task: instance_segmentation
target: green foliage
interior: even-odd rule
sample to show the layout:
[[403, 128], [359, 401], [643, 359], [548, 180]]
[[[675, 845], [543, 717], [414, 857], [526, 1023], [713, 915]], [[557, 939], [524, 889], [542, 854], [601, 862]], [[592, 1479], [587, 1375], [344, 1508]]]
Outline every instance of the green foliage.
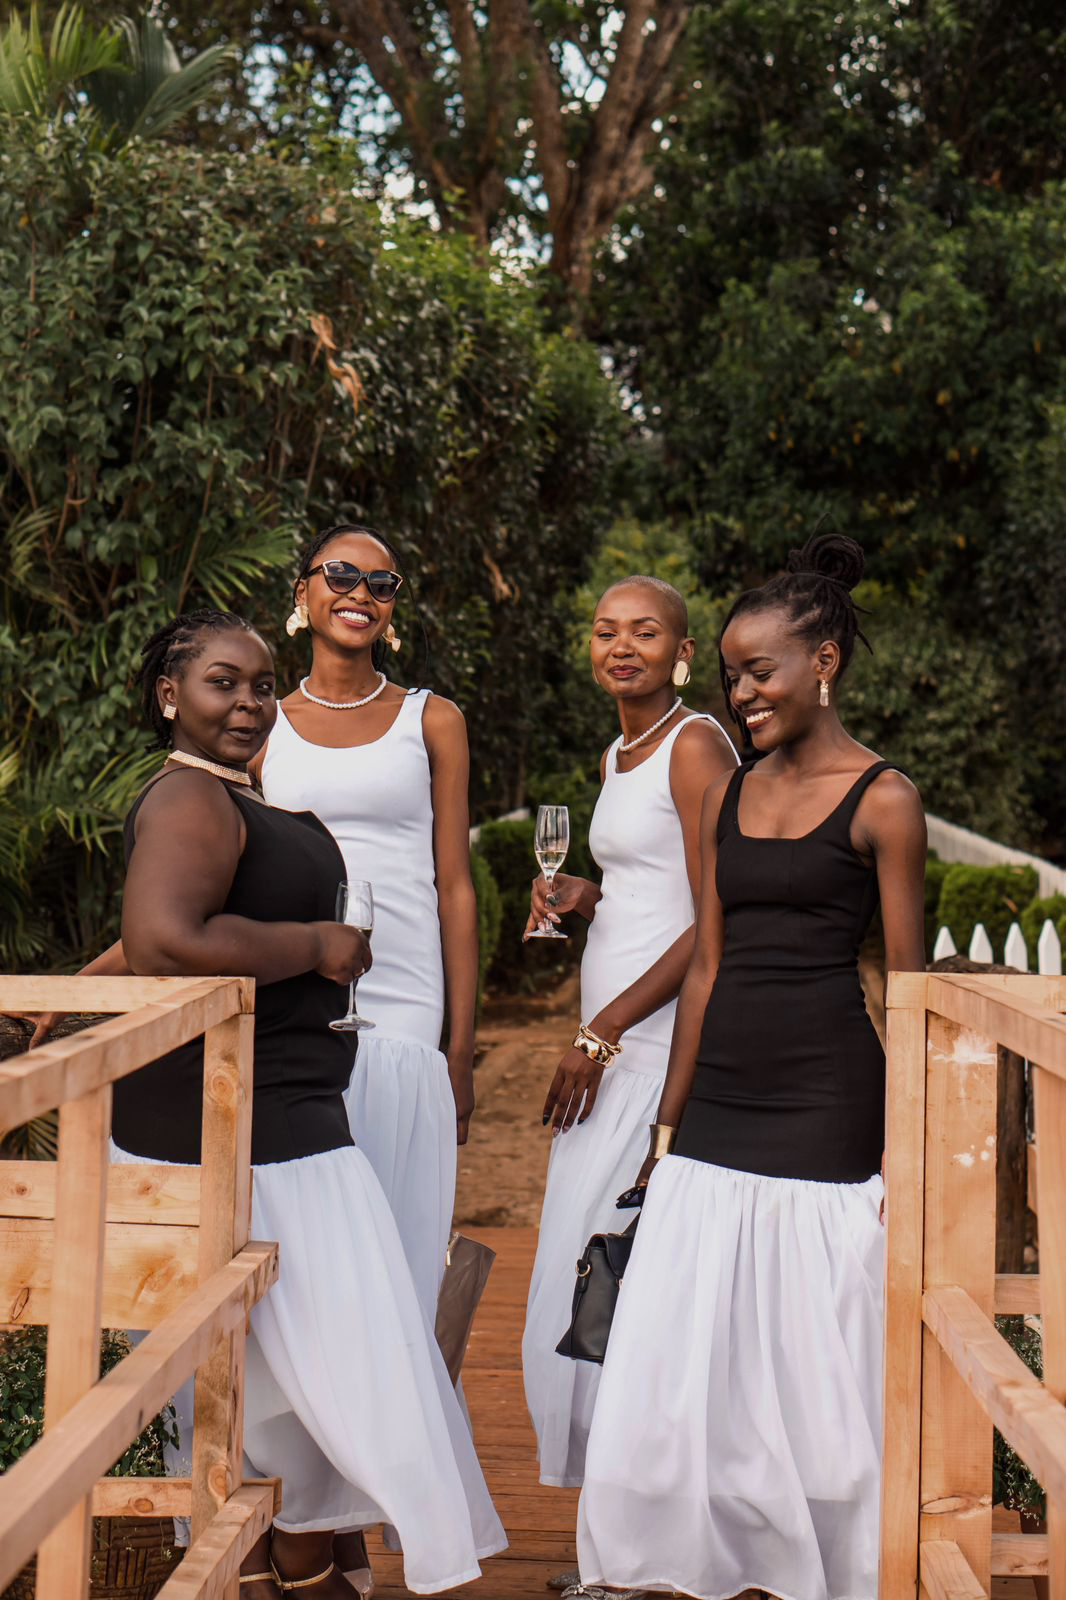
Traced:
[[[993, 1503], [1017, 1510], [1032, 1512], [1042, 1517], [1046, 1511], [1046, 1497], [1043, 1489], [1026, 1464], [996, 1429], [994, 1437], [993, 1476]], [[996, 1327], [1029, 1369], [1039, 1380], [1043, 1378], [1041, 1333], [1023, 1317], [996, 1317]]]
[[487, 975], [500, 941], [502, 914], [501, 896], [487, 861], [481, 851], [475, 848], [470, 852], [471, 873], [477, 900], [479, 952], [478, 979], [478, 1003], [479, 1011], [485, 988]]
[[527, 818], [490, 821], [481, 826], [477, 847], [498, 889], [500, 912], [498, 947], [490, 971], [491, 980], [498, 983], [522, 972], [526, 947], [521, 946], [521, 938], [529, 912], [531, 884], [538, 871], [534, 850], [534, 819]]
[[1049, 919], [1057, 926], [1061, 939], [1066, 910], [1066, 895], [1054, 894], [1047, 897], [1034, 899], [1025, 909], [1020, 918], [1021, 931], [1026, 941], [1031, 967], [1035, 969], [1037, 946], [1045, 921]]
[[[47, 1341], [47, 1327], [32, 1326], [0, 1334], [0, 1473], [4, 1472], [31, 1448], [43, 1431]], [[179, 1444], [175, 1409], [170, 1403], [149, 1423], [108, 1472], [113, 1476], [157, 1477], [166, 1475], [165, 1447]], [[123, 1333], [108, 1330], [102, 1334], [100, 1376], [107, 1375], [130, 1351], [129, 1338]]]
[[930, 852], [927, 858], [925, 872], [924, 918], [926, 959], [931, 962], [933, 948], [940, 925], [939, 918], [939, 906], [944, 880], [949, 869], [949, 864], [939, 859], [934, 852]]
[[1018, 920], [1035, 896], [1038, 884], [1037, 872], [1031, 867], [1010, 865], [990, 867], [952, 864], [944, 877], [937, 914], [938, 924], [947, 925], [958, 949], [965, 952], [977, 922], [984, 924], [997, 959], [1001, 959], [1003, 945], [1012, 920]]
[[[433, 684], [469, 710], [476, 807], [505, 810], [553, 723], [565, 670], [563, 569], [580, 582], [613, 445], [612, 398], [588, 346], [550, 334], [524, 281], [485, 273], [468, 242], [437, 237], [417, 224], [382, 227], [377, 209], [325, 174], [291, 162], [132, 145], [110, 157], [87, 151], [74, 128], [41, 139], [12, 139], [0, 152], [0, 542], [5, 582], [0, 605], [0, 965], [60, 967], [95, 953], [114, 936], [121, 866], [116, 840], [123, 811], [158, 759], [133, 707], [129, 678], [143, 639], [176, 610], [202, 602], [244, 610], [277, 640], [298, 548], [323, 524], [352, 516], [377, 521], [398, 541], [411, 575], [396, 621], [408, 644], [396, 663], [410, 681], [422, 676], [411, 593], [417, 591], [433, 643]], [[279, 659], [283, 687], [306, 669], [299, 639]]]
[[215, 89], [223, 72], [233, 63], [234, 53], [228, 46], [215, 45], [182, 64], [162, 22], [146, 14], [93, 27], [79, 5], [61, 5], [47, 40], [43, 37], [38, 4], [33, 3], [27, 25], [15, 11], [0, 34], [0, 112], [39, 124], [74, 117], [89, 147], [112, 150], [132, 138], [159, 138], [201, 104]]

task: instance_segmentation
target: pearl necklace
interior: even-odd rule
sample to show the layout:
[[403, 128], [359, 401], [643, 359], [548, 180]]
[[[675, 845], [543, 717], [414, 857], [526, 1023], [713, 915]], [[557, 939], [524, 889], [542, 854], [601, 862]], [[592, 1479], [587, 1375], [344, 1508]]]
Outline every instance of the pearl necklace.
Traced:
[[166, 760], [203, 770], [223, 780], [244, 786], [252, 786], [252, 777], [244, 770], [231, 768], [178, 750], [171, 750]]
[[366, 696], [351, 702], [334, 702], [317, 696], [310, 692], [307, 687], [309, 676], [299, 682], [298, 686], [301, 693], [310, 701], [325, 708], [338, 710], [359, 708], [375, 700], [383, 691], [388, 681], [384, 673], [380, 673], [378, 687]]
[[626, 743], [620, 743], [619, 748], [619, 753], [627, 753], [646, 741], [660, 728], [673, 717], [676, 712], [683, 704], [682, 698], [678, 697], [667, 713], [657, 721], [642, 734]]

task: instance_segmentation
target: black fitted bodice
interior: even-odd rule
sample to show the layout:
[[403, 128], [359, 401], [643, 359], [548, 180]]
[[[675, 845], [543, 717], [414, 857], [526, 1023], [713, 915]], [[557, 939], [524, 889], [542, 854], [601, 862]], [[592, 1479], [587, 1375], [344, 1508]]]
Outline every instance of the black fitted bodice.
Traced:
[[[259, 1164], [290, 1160], [353, 1143], [342, 1097], [350, 1078], [354, 1055], [353, 1036], [332, 1032], [327, 1024], [344, 1013], [347, 991], [312, 971], [271, 984], [257, 985], [255, 1001], [252, 1162]], [[240, 811], [246, 825], [246, 840], [223, 911], [259, 922], [334, 920], [337, 883], [346, 875], [342, 855], [326, 827], [310, 812], [290, 813], [266, 805], [227, 782], [222, 786]], [[153, 1064], [115, 1083], [112, 1136], [123, 1149], [155, 1160], [196, 1163], [200, 1161], [203, 1049], [202, 1038], [167, 1054]], [[127, 866], [134, 847], [134, 823], [143, 793], [127, 815], [124, 837]]]
[[884, 1128], [884, 1054], [866, 1009], [858, 972], [858, 951], [879, 902], [876, 871], [861, 860], [850, 842], [851, 823], [863, 792], [890, 764], [881, 761], [867, 769], [821, 825], [799, 839], [749, 837], [740, 831], [737, 812], [746, 769], [737, 769], [724, 796], [719, 820], [716, 883], [724, 914], [725, 936], [721, 962], [705, 1015], [692, 1090], [679, 1129], [675, 1153], [730, 1168], [773, 1176], [841, 1182], [863, 1182], [880, 1168]]

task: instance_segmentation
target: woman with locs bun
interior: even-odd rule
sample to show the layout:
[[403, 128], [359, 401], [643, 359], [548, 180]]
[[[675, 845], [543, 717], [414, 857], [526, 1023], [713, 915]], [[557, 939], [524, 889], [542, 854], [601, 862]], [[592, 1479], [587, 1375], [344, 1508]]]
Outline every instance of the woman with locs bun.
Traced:
[[[120, 947], [102, 959], [144, 975], [242, 974], [256, 978], [254, 1087], [252, 1113], [252, 1233], [280, 1243], [279, 1281], [252, 1313], [247, 1354], [244, 1444], [254, 1474], [283, 1479], [283, 1510], [241, 1566], [241, 1594], [249, 1600], [272, 1600], [297, 1587], [312, 1600], [344, 1600], [358, 1592], [341, 1573], [336, 1533], [384, 1521], [397, 1529], [410, 1590], [436, 1593], [479, 1576], [479, 1559], [505, 1546], [459, 1404], [415, 1289], [391, 1211], [367, 1158], [353, 1144], [343, 1099], [351, 1073], [353, 1040], [328, 1026], [343, 1011], [346, 985], [369, 966], [365, 935], [334, 920], [335, 896], [345, 866], [336, 842], [315, 815], [272, 808], [255, 792], [248, 770], [277, 717], [273, 659], [260, 635], [232, 613], [198, 612], [177, 618], [148, 641], [139, 674], [147, 716], [168, 749], [163, 765], [134, 803], [124, 826], [127, 869]], [[112, 1160], [196, 1163], [200, 1156], [203, 1046], [198, 1040], [115, 1084]]]
[[[713, 717], [685, 708], [679, 691], [688, 680], [694, 647], [683, 597], [668, 583], [640, 574], [615, 583], [600, 597], [593, 620], [590, 652], [595, 681], [615, 701], [621, 732], [601, 757], [601, 788], [589, 834], [590, 849], [603, 874], [601, 884], [557, 874], [550, 900], [543, 877], [534, 882], [527, 936], [541, 923], [575, 911], [591, 923], [581, 968], [581, 1029], [561, 1058], [546, 1098], [543, 1122], [552, 1124], [553, 1142], [522, 1345], [526, 1398], [537, 1435], [541, 1482], [560, 1487], [580, 1485], [600, 1368], [556, 1353], [571, 1314], [575, 1262], [592, 1232], [619, 1229], [618, 1195], [633, 1182], [665, 1075], [674, 1005], [692, 944], [701, 803], [709, 784], [737, 765], [733, 744]], [[552, 1587], [564, 1587], [574, 1574], [552, 1579]]]
[[732, 713], [761, 757], [708, 790], [701, 825], [702, 879], [694, 950], [678, 1003], [667, 1074], [640, 1181], [648, 1188], [611, 1331], [589, 1443], [579, 1515], [578, 1554], [585, 1595], [632, 1587], [714, 1600], [765, 1593], [786, 1600], [874, 1600], [877, 1590], [883, 1293], [884, 1054], [866, 1010], [857, 968], [858, 947], [880, 901], [888, 970], [924, 970], [923, 891], [926, 832], [920, 797], [902, 773], [849, 737], [836, 711], [840, 680], [861, 633], [850, 591], [862, 575], [863, 553], [852, 539], [825, 534], [790, 556], [788, 571], [736, 600], [720, 640], [721, 669]]

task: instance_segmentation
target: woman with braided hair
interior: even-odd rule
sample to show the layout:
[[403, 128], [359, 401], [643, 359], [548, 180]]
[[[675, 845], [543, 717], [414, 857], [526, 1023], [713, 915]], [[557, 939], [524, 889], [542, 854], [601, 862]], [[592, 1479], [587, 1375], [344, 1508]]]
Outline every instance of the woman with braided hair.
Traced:
[[882, 1178], [884, 1055], [866, 1010], [857, 970], [857, 950], [880, 900], [888, 970], [922, 970], [925, 822], [918, 794], [906, 777], [848, 735], [836, 711], [840, 680], [861, 633], [850, 592], [863, 572], [862, 552], [852, 539], [822, 534], [791, 556], [787, 571], [736, 600], [720, 640], [721, 669], [732, 715], [762, 757], [708, 789], [701, 824], [702, 878], [695, 947], [678, 1002], [669, 1062], [648, 1158], [638, 1178], [648, 1190], [613, 1324], [589, 1440], [577, 1533], [582, 1595], [620, 1587], [715, 1599], [764, 1592], [781, 1600], [874, 1600], [877, 1590], [883, 1269]]
[[[329, 1027], [344, 1009], [346, 985], [370, 966], [365, 934], [333, 919], [337, 887], [346, 874], [342, 854], [327, 828], [312, 812], [277, 810], [256, 793], [249, 769], [277, 718], [273, 658], [262, 638], [234, 614], [202, 610], [176, 618], [147, 642], [138, 676], [146, 716], [167, 751], [162, 765], [133, 804], [125, 823], [126, 878], [120, 943], [95, 968], [151, 975], [242, 974], [256, 978], [252, 1144], [252, 1232], [280, 1243], [279, 1281], [250, 1315], [243, 1444], [254, 1474], [283, 1479], [283, 1509], [242, 1565], [241, 1592], [251, 1600], [275, 1600], [295, 1588], [319, 1600], [344, 1600], [361, 1592], [346, 1579], [342, 1533], [384, 1521], [395, 1529], [403, 1549], [406, 1586], [416, 1594], [448, 1590], [479, 1576], [479, 1560], [506, 1544], [483, 1479], [466, 1422], [418, 1296], [391, 1210], [367, 1157], [353, 1143], [344, 1102], [352, 1068], [353, 1038]], [[203, 1046], [198, 1039], [115, 1084], [112, 1161], [194, 1163], [200, 1160]]]

